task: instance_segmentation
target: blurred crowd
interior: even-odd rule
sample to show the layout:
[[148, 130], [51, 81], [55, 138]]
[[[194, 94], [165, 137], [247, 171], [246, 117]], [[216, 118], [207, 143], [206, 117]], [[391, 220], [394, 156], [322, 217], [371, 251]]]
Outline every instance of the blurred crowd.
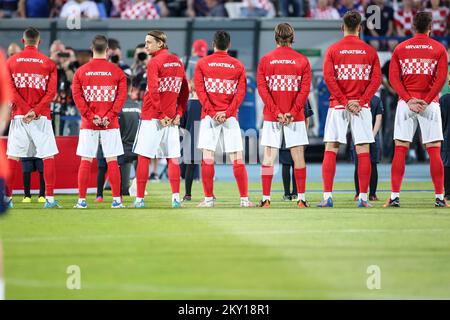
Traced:
[[411, 19], [415, 12], [425, 10], [432, 12], [434, 20], [433, 33], [438, 36], [449, 34], [449, 16], [450, 0], [94, 0], [0, 0], [0, 18], [21, 17], [43, 18], [48, 17], [58, 17], [65, 18], [78, 14], [85, 18], [95, 19], [102, 18], [116, 18], [137, 20], [142, 19], [158, 19], [162, 17], [262, 17], [308, 17], [312, 19], [339, 19], [349, 10], [358, 10], [365, 16], [373, 14], [366, 9], [371, 5], [378, 5], [381, 9], [381, 30], [378, 31], [379, 35], [408, 35], [411, 31]]

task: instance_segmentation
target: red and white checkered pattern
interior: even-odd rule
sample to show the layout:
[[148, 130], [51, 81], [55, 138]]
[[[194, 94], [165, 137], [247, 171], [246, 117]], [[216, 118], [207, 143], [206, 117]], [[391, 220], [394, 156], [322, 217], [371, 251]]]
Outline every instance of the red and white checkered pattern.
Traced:
[[404, 31], [405, 35], [411, 35], [412, 33], [412, 21], [415, 14], [415, 11], [411, 10], [412, 11], [406, 11], [402, 9], [400, 9], [394, 13], [394, 23], [397, 28]]
[[236, 89], [238, 82], [235, 80], [231, 80], [212, 78], [204, 78], [205, 86], [206, 91], [209, 93], [215, 93], [226, 94], [230, 95], [236, 93]]
[[336, 80], [370, 80], [370, 76], [372, 68], [372, 66], [368, 64], [342, 64], [338, 65], [333, 65], [336, 73]]
[[155, 20], [160, 18], [160, 17], [156, 8], [153, 1], [145, 0], [135, 2], [130, 0], [125, 3], [122, 2], [119, 6], [125, 9], [121, 13], [121, 19], [140, 20]]
[[117, 86], [83, 86], [83, 93], [85, 101], [90, 102], [114, 102], [116, 97]]
[[25, 73], [14, 73], [16, 74], [12, 74], [16, 88], [32, 88], [37, 89], [46, 90], [47, 82], [49, 78], [49, 75], [45, 76], [45, 77], [39, 74]]
[[270, 91], [299, 91], [300, 87], [301, 79], [303, 77], [296, 75], [273, 75], [269, 76], [266, 76], [266, 80], [268, 84]]
[[432, 13], [432, 17], [433, 21], [432, 26], [432, 34], [435, 36], [443, 36], [446, 30], [448, 21], [449, 19], [449, 15], [450, 9], [445, 7], [441, 7], [435, 10], [431, 8], [426, 9], [425, 11], [430, 12]]
[[181, 89], [182, 83], [182, 78], [180, 77], [162, 77], [164, 78], [159, 78], [159, 87], [158, 91], [161, 92], [170, 92], [179, 93]]
[[403, 75], [419, 74], [430, 75], [434, 75], [437, 64], [438, 61], [434, 59], [405, 59], [399, 61], [401, 66], [402, 74]]

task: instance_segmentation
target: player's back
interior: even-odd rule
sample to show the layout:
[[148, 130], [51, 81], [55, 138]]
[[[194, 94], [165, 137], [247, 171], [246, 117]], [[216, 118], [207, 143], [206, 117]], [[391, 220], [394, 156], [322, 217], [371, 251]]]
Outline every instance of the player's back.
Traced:
[[391, 64], [398, 63], [400, 72], [400, 75], [391, 75], [397, 77], [401, 77], [403, 85], [409, 93], [421, 98], [425, 98], [433, 85], [437, 71], [438, 62], [442, 56], [447, 54], [443, 45], [424, 34], [417, 34], [412, 38], [407, 40], [399, 44], [394, 51]]
[[[23, 51], [14, 55], [8, 59], [7, 64], [14, 86], [21, 97], [28, 105], [13, 105], [13, 115], [18, 114], [22, 115], [29, 111], [29, 106], [35, 106], [41, 101], [42, 97], [46, 94], [48, 89], [56, 90], [56, 88], [48, 88], [49, 85], [56, 85], [56, 79], [52, 79], [52, 84], [50, 84], [51, 77], [56, 75], [56, 66], [54, 62], [46, 56], [38, 51], [38, 48], [34, 46], [26, 46]], [[42, 111], [45, 116], [50, 116], [50, 111], [49, 107]]]
[[[375, 49], [354, 35], [348, 35], [329, 47], [325, 57], [324, 66], [325, 82], [330, 82], [326, 71], [328, 62], [335, 71], [331, 75], [337, 83], [343, 94], [350, 100], [359, 100], [364, 94], [371, 80], [372, 73], [375, 66], [374, 62], [377, 56]], [[333, 96], [333, 92], [330, 92], [330, 106], [333, 107], [340, 104]]]
[[310, 79], [310, 67], [309, 62], [305, 56], [299, 53], [290, 47], [286, 46], [281, 46], [267, 53], [261, 60], [259, 76], [265, 77], [266, 83], [273, 99], [275, 103], [279, 108], [282, 113], [290, 112], [300, 90], [302, 82], [302, 78], [306, 76]]

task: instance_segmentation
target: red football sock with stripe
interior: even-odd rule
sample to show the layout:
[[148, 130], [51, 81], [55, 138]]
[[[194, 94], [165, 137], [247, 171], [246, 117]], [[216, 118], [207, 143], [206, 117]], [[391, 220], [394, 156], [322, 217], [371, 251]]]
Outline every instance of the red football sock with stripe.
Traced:
[[436, 195], [442, 195], [444, 187], [444, 169], [442, 160], [440, 152], [441, 152], [441, 147], [437, 146], [435, 147], [431, 147], [427, 148], [427, 152], [429, 156], [430, 160], [430, 172], [434, 186]]
[[271, 191], [271, 186], [274, 172], [274, 168], [275, 167], [271, 166], [262, 165], [261, 170], [261, 176], [262, 184], [263, 196], [270, 197]]
[[46, 192], [45, 192], [47, 197], [53, 197], [54, 195], [54, 191], [56, 176], [56, 172], [55, 159], [53, 158], [43, 159], [44, 171], [44, 177]]
[[248, 178], [247, 171], [245, 165], [242, 160], [235, 160], [233, 164], [233, 172], [236, 180], [240, 195], [241, 198], [248, 197]]
[[333, 188], [333, 184], [336, 170], [336, 156], [337, 156], [336, 152], [330, 151], [325, 151], [324, 156], [322, 167], [322, 175], [324, 190], [324, 192], [332, 192]]
[[370, 153], [359, 153], [361, 154], [357, 154], [358, 162], [358, 173], [359, 187], [360, 193], [362, 193], [367, 194], [369, 186], [371, 174], [371, 166]]
[[147, 182], [149, 177], [150, 158], [145, 157], [140, 155], [138, 155], [138, 163], [136, 173], [137, 196], [137, 198], [143, 199], [145, 195], [145, 191]]
[[88, 184], [89, 184], [91, 167], [91, 162], [86, 160], [81, 160], [81, 161], [78, 173], [78, 180], [79, 198], [82, 199], [86, 199]]
[[296, 181], [297, 191], [299, 194], [303, 194], [305, 193], [306, 185], [306, 167], [304, 168], [294, 168], [294, 174]]
[[19, 161], [14, 160], [10, 159], [7, 159], [8, 167], [8, 171], [7, 173], [6, 180], [5, 195], [8, 197], [12, 197], [13, 192], [13, 188], [15, 179], [15, 175], [16, 173], [19, 169]]
[[168, 163], [168, 176], [171, 188], [173, 194], [178, 194], [180, 191], [180, 176], [181, 176], [179, 163], [178, 159], [173, 158], [175, 159], [167, 159]]
[[205, 197], [213, 197], [213, 181], [215, 173], [214, 164], [214, 160], [203, 160], [201, 169], [202, 181], [204, 192]]
[[107, 168], [108, 174], [108, 179], [110, 183], [113, 198], [120, 198], [121, 188], [120, 171], [117, 160], [115, 160], [107, 162], [108, 170]]
[[391, 191], [394, 193], [400, 193], [400, 191], [405, 170], [405, 161], [407, 152], [409, 148], [404, 146], [395, 146], [394, 156], [392, 161], [391, 170]]

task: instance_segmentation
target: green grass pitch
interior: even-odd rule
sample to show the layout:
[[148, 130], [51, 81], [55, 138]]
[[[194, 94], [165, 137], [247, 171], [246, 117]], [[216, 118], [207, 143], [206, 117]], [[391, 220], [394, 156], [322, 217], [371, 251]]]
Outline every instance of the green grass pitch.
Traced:
[[[170, 192], [168, 183], [149, 184], [145, 210], [128, 209], [113, 210], [109, 208], [111, 198], [107, 195], [104, 204], [94, 204], [92, 195], [88, 199], [89, 210], [72, 210], [76, 196], [58, 196], [64, 209], [44, 210], [39, 203], [22, 204], [19, 197], [15, 197], [15, 208], [0, 220], [0, 230], [4, 248], [6, 292], [6, 299], [333, 299], [450, 298], [450, 208], [435, 209], [432, 192], [403, 193], [401, 199], [402, 208], [383, 209], [380, 202], [374, 203], [375, 207], [370, 209], [357, 209], [351, 194], [334, 194], [335, 209], [297, 209], [294, 203], [281, 202], [281, 193], [273, 193], [272, 209], [253, 208], [241, 209], [235, 183], [216, 183], [217, 206], [212, 209], [196, 209], [195, 205], [201, 200], [201, 184], [194, 184], [194, 200], [184, 208], [175, 210], [170, 208]], [[81, 290], [66, 289], [67, 268], [72, 264], [81, 268]], [[372, 265], [379, 266], [381, 289], [367, 289], [367, 268]], [[404, 183], [404, 189], [417, 190], [432, 189], [431, 183], [411, 183]], [[321, 193], [310, 193], [307, 198], [315, 205], [321, 198]], [[335, 183], [335, 190], [352, 189], [352, 183]], [[320, 190], [320, 184], [309, 183], [308, 190]], [[260, 192], [250, 194], [253, 201], [259, 200]], [[388, 189], [388, 183], [380, 183], [379, 189]], [[260, 189], [260, 184], [252, 183], [250, 189]], [[389, 194], [380, 192], [378, 196], [384, 200]], [[274, 184], [273, 189], [282, 189], [280, 184]], [[131, 198], [126, 198], [125, 205], [131, 204]]]

